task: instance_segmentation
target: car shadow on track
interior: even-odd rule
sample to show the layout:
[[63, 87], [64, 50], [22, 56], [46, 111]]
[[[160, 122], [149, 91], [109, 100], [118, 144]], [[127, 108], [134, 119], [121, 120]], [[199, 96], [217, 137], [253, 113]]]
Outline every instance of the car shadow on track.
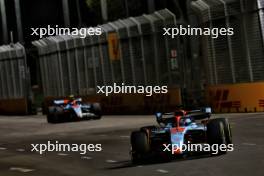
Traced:
[[215, 157], [219, 157], [222, 155], [213, 155], [207, 154], [209, 155], [196, 155], [185, 157], [174, 158], [170, 161], [165, 161], [161, 159], [154, 159], [152, 158], [149, 160], [135, 164], [133, 164], [131, 160], [118, 161], [118, 162], [113, 163], [113, 166], [109, 167], [108, 167], [105, 169], [112, 170], [121, 169], [133, 167], [137, 167], [146, 165], [150, 165], [161, 164], [175, 162], [182, 162], [190, 160], [196, 160], [206, 158]]

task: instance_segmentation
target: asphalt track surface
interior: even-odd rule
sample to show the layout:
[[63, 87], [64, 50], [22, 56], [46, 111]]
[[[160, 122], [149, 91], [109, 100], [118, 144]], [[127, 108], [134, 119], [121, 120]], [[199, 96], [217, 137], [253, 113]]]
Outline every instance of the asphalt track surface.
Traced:
[[[191, 157], [186, 159], [177, 159], [166, 163], [162, 162], [137, 165], [131, 164], [129, 152], [130, 148], [130, 141], [129, 136], [131, 131], [145, 125], [155, 124], [155, 120], [153, 116], [106, 116], [99, 120], [54, 124], [50, 124], [46, 123], [45, 116], [32, 116], [14, 117], [0, 116], [0, 176], [89, 176], [112, 176], [149, 175], [153, 176], [168, 175], [194, 176], [199, 175], [208, 176], [237, 176], [264, 176], [264, 114], [259, 113], [251, 114], [237, 114], [215, 115], [213, 116], [225, 116], [229, 118], [232, 126], [234, 147], [234, 151], [221, 156], [213, 157], [208, 155]], [[31, 151], [31, 144], [43, 143], [47, 143], [48, 140], [71, 144], [75, 143], [82, 144], [102, 144], [103, 151], [99, 152], [89, 152], [85, 155], [82, 155], [78, 152], [49, 152], [42, 155]]]

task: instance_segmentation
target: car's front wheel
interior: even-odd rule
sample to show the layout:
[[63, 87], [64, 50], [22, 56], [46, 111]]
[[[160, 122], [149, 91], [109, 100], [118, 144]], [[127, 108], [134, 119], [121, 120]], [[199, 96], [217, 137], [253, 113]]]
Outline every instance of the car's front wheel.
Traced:
[[63, 115], [63, 108], [54, 106], [50, 106], [52, 107], [49, 107], [49, 111], [47, 115], [47, 122], [50, 123], [58, 123], [60, 121], [60, 117], [62, 113]]
[[221, 122], [222, 122], [224, 130], [226, 141], [227, 144], [232, 144], [232, 136], [231, 127], [229, 122], [227, 118], [218, 118], [214, 120]]
[[[221, 144], [227, 145], [226, 135], [225, 134], [224, 125], [222, 121], [217, 119], [213, 119], [209, 121], [207, 125], [207, 136], [208, 142], [211, 147], [211, 150], [213, 146], [218, 145], [217, 148], [219, 149]], [[225, 151], [218, 150], [217, 152], [215, 151], [211, 151], [211, 153], [214, 154], [224, 154], [227, 152]]]

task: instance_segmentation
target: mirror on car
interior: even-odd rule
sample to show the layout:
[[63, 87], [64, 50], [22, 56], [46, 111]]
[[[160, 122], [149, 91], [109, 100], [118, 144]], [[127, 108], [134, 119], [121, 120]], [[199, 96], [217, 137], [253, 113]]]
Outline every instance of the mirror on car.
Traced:
[[212, 108], [210, 107], [205, 107], [201, 109], [201, 111], [206, 113], [211, 114], [212, 112]]
[[157, 122], [160, 123], [162, 120], [162, 113], [158, 112], [155, 114]]
[[76, 101], [81, 102], [82, 102], [82, 98], [77, 98]]

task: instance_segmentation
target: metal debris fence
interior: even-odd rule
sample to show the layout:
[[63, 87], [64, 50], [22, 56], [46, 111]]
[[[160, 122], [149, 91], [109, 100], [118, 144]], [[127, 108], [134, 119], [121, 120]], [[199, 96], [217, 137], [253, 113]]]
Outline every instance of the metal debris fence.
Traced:
[[24, 47], [19, 43], [16, 44], [0, 46], [0, 100], [13, 99], [27, 98], [29, 94], [28, 89], [30, 85], [30, 79], [29, 72], [27, 67], [25, 51]]
[[262, 0], [243, 0], [199, 0], [191, 2], [191, 8], [200, 15], [200, 23], [202, 27], [207, 27], [211, 28], [215, 27], [234, 28], [234, 35], [230, 36], [219, 36], [218, 38], [214, 39], [210, 37], [203, 37], [203, 56], [206, 64], [208, 64], [207, 68], [208, 82], [210, 85], [227, 84], [262, 81], [264, 80], [264, 49], [263, 45], [264, 29], [264, 12], [263, 10], [264, 4]]
[[[87, 36], [85, 39], [78, 36], [57, 36], [49, 37], [33, 42], [33, 45], [37, 47], [41, 73], [42, 84], [45, 96], [65, 96], [70, 94], [81, 95], [93, 94], [96, 86], [109, 85], [113, 85], [114, 82], [119, 84], [124, 83], [127, 85], [158, 85], [179, 86], [183, 81], [180, 76], [182, 72], [180, 65], [184, 55], [177, 54], [178, 44], [178, 38], [172, 39], [164, 35], [163, 27], [176, 26], [176, 18], [174, 14], [168, 10], [164, 9], [151, 14], [119, 20], [98, 26], [102, 29], [103, 33], [99, 36]], [[176, 53], [172, 58], [171, 54], [172, 52]]]

